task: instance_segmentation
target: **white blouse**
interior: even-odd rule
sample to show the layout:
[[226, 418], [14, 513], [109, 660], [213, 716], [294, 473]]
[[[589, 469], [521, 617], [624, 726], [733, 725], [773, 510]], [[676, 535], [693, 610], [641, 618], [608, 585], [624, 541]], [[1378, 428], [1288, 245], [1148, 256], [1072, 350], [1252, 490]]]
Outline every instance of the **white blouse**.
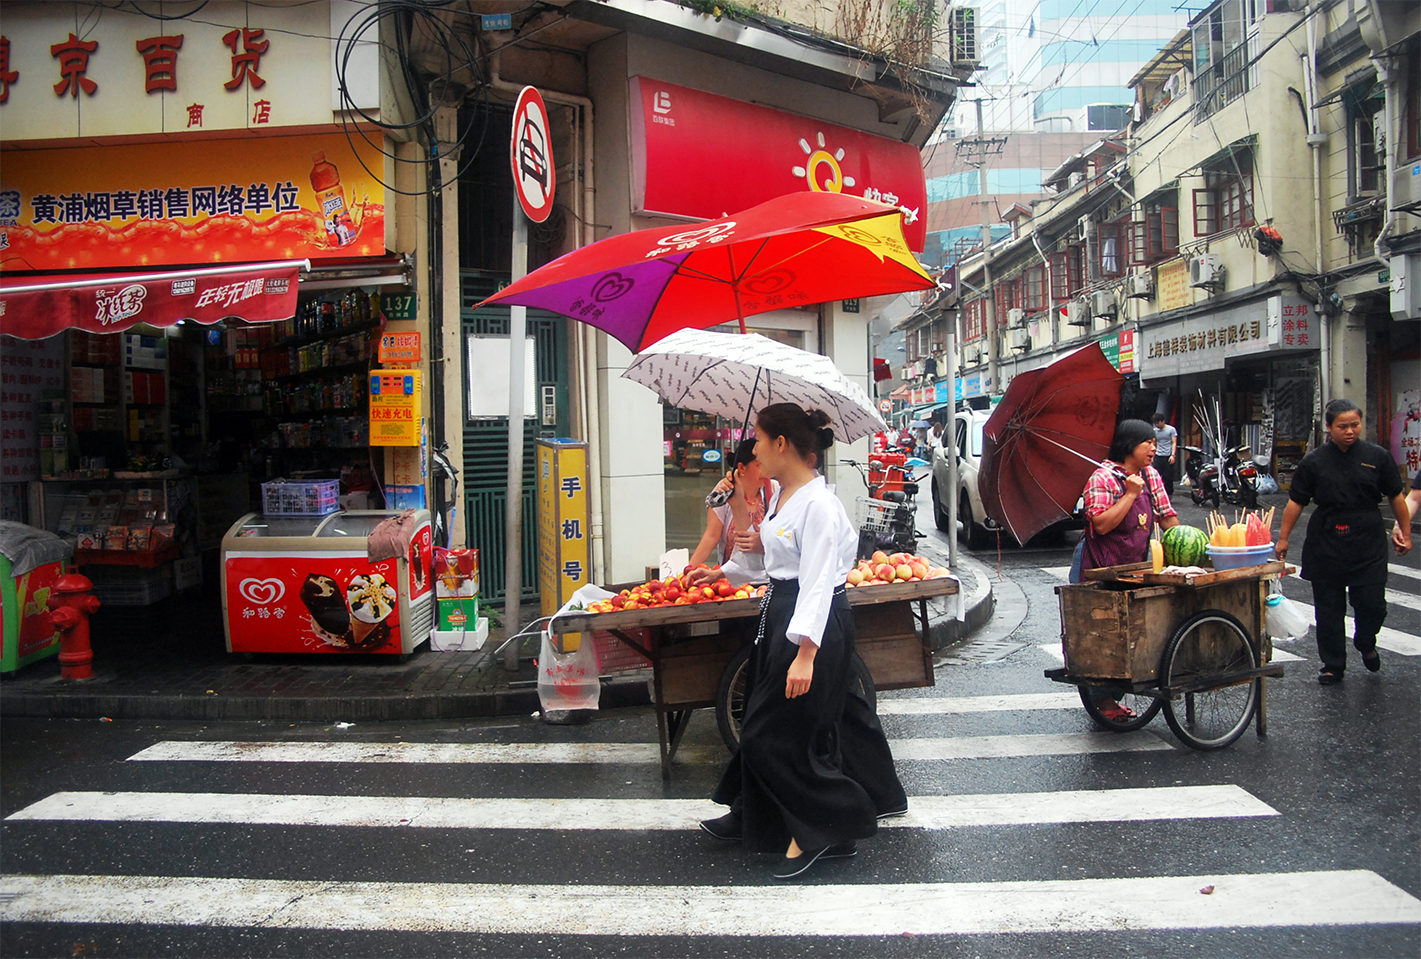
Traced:
[[[820, 475], [798, 490], [780, 510], [778, 493], [772, 500], [769, 511], [759, 530], [764, 549], [764, 573], [773, 579], [800, 581], [794, 613], [787, 628], [788, 639], [797, 646], [806, 638], [816, 646], [820, 645], [829, 613], [833, 591], [844, 583], [857, 558], [858, 534], [837, 497], [828, 487], [824, 478]], [[750, 582], [751, 571], [740, 565], [738, 556], [722, 566], [722, 571], [734, 584]]]

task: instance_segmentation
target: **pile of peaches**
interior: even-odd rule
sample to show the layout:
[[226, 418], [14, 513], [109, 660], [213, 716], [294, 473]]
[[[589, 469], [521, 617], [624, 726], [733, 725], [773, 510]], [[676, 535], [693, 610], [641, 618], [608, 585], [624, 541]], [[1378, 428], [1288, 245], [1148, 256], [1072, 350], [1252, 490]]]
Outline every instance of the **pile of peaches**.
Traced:
[[690, 583], [691, 568], [682, 574], [671, 576], [663, 580], [654, 579], [623, 591], [606, 600], [595, 601], [586, 608], [588, 612], [595, 613], [689, 605], [752, 598], [763, 595], [765, 586], [736, 586], [723, 576], [704, 586], [695, 586]]
[[945, 577], [951, 574], [947, 568], [934, 566], [925, 557], [902, 553], [887, 554], [880, 550], [875, 552], [870, 559], [859, 561], [858, 565], [847, 574], [846, 586], [850, 588], [906, 582], [917, 582]]

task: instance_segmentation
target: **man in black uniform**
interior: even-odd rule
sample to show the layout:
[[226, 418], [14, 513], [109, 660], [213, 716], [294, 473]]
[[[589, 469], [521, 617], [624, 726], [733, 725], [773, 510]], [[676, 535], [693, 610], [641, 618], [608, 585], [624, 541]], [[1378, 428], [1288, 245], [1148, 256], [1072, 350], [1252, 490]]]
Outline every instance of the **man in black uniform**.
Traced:
[[1330, 441], [1307, 455], [1295, 471], [1276, 549], [1279, 560], [1285, 559], [1291, 531], [1306, 505], [1313, 500], [1317, 505], [1309, 523], [1302, 556], [1302, 577], [1311, 581], [1314, 597], [1318, 649], [1323, 665], [1317, 681], [1325, 686], [1341, 682], [1346, 665], [1345, 616], [1349, 590], [1355, 621], [1354, 644], [1369, 672], [1381, 669], [1375, 641], [1386, 616], [1385, 588], [1388, 573], [1387, 536], [1378, 501], [1387, 499], [1399, 525], [1393, 541], [1398, 556], [1411, 549], [1409, 510], [1402, 495], [1402, 478], [1391, 455], [1382, 447], [1361, 440], [1362, 416], [1357, 404], [1341, 398], [1327, 404], [1324, 414]]

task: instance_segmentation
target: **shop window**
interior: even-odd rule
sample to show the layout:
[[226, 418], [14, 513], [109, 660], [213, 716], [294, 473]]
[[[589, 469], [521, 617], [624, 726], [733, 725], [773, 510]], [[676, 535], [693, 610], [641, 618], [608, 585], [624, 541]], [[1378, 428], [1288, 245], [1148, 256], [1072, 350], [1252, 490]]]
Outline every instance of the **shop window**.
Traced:
[[1196, 236], [1203, 237], [1253, 225], [1253, 167], [1251, 154], [1239, 151], [1224, 159], [1221, 164], [1204, 172], [1205, 188], [1193, 190], [1194, 212], [1194, 231]]
[[1044, 265], [1037, 265], [1026, 268], [1023, 275], [1023, 297], [1024, 309], [1029, 312], [1041, 311], [1047, 308], [1046, 269]]

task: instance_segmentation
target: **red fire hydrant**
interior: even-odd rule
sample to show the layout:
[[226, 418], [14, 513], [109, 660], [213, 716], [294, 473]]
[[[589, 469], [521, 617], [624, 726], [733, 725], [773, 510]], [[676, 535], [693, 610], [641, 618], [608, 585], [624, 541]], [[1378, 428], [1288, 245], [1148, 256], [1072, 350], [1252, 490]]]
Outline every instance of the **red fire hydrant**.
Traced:
[[89, 617], [100, 608], [100, 600], [92, 594], [93, 584], [87, 577], [77, 573], [70, 573], [60, 578], [52, 589], [48, 604], [52, 610], [49, 615], [54, 628], [61, 632], [59, 660], [61, 667], [61, 679], [91, 679], [93, 655], [90, 642]]

